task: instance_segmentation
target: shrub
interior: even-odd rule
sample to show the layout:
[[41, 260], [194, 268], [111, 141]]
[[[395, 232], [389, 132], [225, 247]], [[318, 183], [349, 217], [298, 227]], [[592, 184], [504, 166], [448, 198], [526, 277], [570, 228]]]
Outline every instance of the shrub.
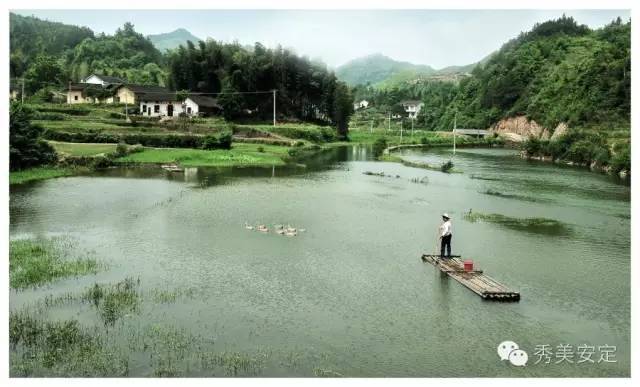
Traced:
[[630, 144], [626, 143], [619, 143], [614, 146], [614, 154], [611, 160], [610, 164], [614, 172], [618, 173], [622, 171], [631, 171], [631, 148]]
[[10, 155], [10, 170], [16, 170], [51, 163], [55, 161], [57, 157], [55, 151], [51, 145], [41, 139], [43, 132], [43, 128], [31, 122], [33, 112], [30, 108], [17, 103], [12, 103], [10, 107], [10, 118], [9, 129], [10, 139], [9, 143], [10, 147], [9, 151]]
[[386, 138], [382, 137], [383, 138], [379, 138], [374, 142], [373, 147], [373, 153], [375, 157], [379, 157], [387, 147], [387, 142]]
[[259, 146], [257, 149], [258, 152], [263, 153], [264, 153], [265, 150], [263, 146]]
[[128, 154], [128, 148], [127, 144], [123, 142], [119, 142], [116, 147], [114, 154], [115, 157], [120, 157], [124, 156]]
[[429, 144], [429, 141], [427, 137], [422, 137], [420, 140], [420, 144]]

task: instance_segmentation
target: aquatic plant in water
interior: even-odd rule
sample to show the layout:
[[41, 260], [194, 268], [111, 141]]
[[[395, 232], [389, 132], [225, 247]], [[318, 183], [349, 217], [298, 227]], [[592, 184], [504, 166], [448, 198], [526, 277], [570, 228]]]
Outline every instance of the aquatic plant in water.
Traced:
[[32, 286], [37, 286], [61, 278], [86, 274], [96, 273], [100, 266], [95, 258], [72, 258], [68, 256], [73, 247], [73, 242], [65, 238], [54, 238], [50, 239], [23, 239], [10, 241], [10, 252], [9, 256], [10, 270], [10, 288], [21, 289]]
[[488, 214], [470, 211], [470, 212], [464, 215], [464, 219], [473, 223], [483, 221], [494, 223], [515, 230], [548, 235], [567, 235], [570, 231], [569, 226], [559, 221], [551, 219], [538, 217], [530, 218], [519, 218], [504, 216], [506, 215], [492, 213]]

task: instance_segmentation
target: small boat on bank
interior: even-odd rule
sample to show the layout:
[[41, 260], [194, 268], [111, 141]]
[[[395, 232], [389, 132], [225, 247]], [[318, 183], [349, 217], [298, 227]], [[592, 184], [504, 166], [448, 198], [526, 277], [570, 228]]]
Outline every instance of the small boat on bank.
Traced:
[[160, 166], [163, 169], [170, 172], [182, 172], [185, 170], [176, 164], [164, 164]]

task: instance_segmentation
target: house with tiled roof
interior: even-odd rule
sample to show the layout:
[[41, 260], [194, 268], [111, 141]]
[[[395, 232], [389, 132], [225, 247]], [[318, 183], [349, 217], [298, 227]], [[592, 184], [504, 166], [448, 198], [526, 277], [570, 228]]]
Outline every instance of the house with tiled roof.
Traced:
[[155, 117], [176, 117], [182, 114], [189, 116], [206, 116], [220, 114], [223, 109], [216, 99], [209, 96], [205, 96], [196, 94], [189, 94], [182, 100], [175, 91], [167, 93], [149, 93], [142, 96], [139, 102], [140, 106], [140, 114], [144, 116]]

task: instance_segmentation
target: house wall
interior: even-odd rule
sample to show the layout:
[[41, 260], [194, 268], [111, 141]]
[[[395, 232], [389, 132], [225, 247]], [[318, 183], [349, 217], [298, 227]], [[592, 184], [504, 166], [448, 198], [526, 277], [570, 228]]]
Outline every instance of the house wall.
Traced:
[[116, 94], [117, 99], [115, 100], [120, 103], [135, 104], [136, 102], [135, 93], [126, 87], [123, 87], [119, 88]]
[[68, 91], [67, 94], [67, 102], [68, 104], [72, 104], [87, 103], [87, 102], [82, 94], [82, 91]]
[[[189, 98], [188, 97], [185, 101], [185, 113], [192, 116], [197, 116], [199, 113], [199, 105], [197, 105], [194, 101]], [[190, 113], [189, 109], [191, 109]]]
[[[172, 102], [164, 101], [140, 101], [139, 107], [140, 109], [140, 114], [144, 116], [155, 117], [164, 117], [168, 116], [168, 106], [173, 104], [173, 117], [177, 117], [181, 113], [183, 112], [183, 107], [182, 102], [176, 101]], [[154, 110], [156, 105], [159, 107], [159, 111]], [[144, 107], [146, 104], [146, 112]]]

